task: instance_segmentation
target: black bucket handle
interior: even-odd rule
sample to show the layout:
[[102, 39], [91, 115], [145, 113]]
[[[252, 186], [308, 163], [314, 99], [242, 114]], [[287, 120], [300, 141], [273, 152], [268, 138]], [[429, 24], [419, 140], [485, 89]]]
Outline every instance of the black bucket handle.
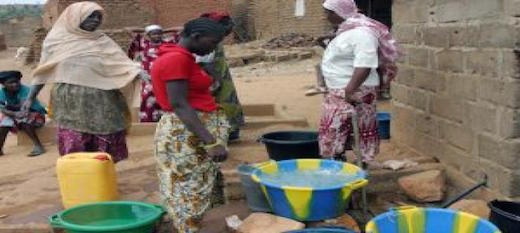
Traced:
[[520, 217], [505, 211], [499, 208], [495, 205], [494, 204], [499, 202], [498, 200], [494, 200], [488, 203], [488, 207], [494, 212], [507, 218], [517, 222], [520, 222]]

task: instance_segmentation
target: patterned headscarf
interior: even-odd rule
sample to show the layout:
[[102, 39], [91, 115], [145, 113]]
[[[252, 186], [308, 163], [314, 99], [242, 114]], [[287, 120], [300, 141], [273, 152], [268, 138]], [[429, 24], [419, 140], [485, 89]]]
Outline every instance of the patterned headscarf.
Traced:
[[396, 62], [401, 54], [396, 41], [391, 35], [387, 26], [358, 12], [359, 10], [354, 0], [327, 0], [323, 3], [323, 7], [334, 12], [345, 20], [338, 28], [337, 35], [341, 34], [343, 32], [360, 27], [368, 27], [370, 30], [379, 41], [379, 52], [380, 67], [385, 75], [391, 80], [397, 75], [397, 69]]
[[216, 21], [221, 21], [225, 19], [230, 19], [231, 17], [229, 13], [221, 12], [209, 12], [201, 15], [200, 17], [209, 18]]

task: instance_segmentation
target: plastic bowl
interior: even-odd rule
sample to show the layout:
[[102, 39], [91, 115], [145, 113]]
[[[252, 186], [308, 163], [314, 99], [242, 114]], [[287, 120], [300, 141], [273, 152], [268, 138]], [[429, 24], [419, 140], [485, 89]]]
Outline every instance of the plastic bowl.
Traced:
[[488, 221], [467, 213], [446, 209], [428, 208], [406, 207], [402, 207], [382, 214], [376, 217], [367, 224], [366, 229], [366, 233], [454, 233], [500, 233], [500, 230], [494, 225]]
[[[300, 159], [296, 160], [289, 160], [277, 162], [273, 161], [259, 167], [254, 171], [252, 176], [253, 180], [261, 184], [261, 187], [273, 211], [276, 215], [301, 221], [318, 221], [335, 218], [345, 213], [347, 202], [352, 192], [367, 185], [366, 174], [363, 170], [358, 167], [348, 163], [343, 163], [330, 160], [308, 159]], [[261, 179], [262, 173], [273, 174], [279, 171], [289, 172], [299, 170], [320, 170], [318, 169], [330, 170], [337, 172], [343, 172], [358, 178], [350, 182], [338, 186], [318, 189], [310, 187], [284, 186]]]
[[165, 212], [162, 206], [137, 202], [101, 202], [99, 203], [82, 205], [71, 208], [56, 214], [50, 217], [49, 221], [52, 227], [61, 229], [65, 229], [69, 233], [85, 233], [89, 232], [108, 233], [153, 233], [156, 224]]

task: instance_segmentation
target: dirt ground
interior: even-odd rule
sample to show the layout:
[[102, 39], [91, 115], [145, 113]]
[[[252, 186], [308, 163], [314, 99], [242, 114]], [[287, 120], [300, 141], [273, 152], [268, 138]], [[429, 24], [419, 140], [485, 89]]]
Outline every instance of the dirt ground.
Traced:
[[[22, 147], [16, 146], [16, 135], [10, 135], [4, 149], [5, 155], [0, 157], [0, 215], [7, 215], [7, 219], [0, 219], [0, 224], [25, 224], [32, 221], [45, 222], [45, 217], [61, 209], [58, 186], [54, 168], [58, 154], [55, 145], [46, 144], [47, 154], [34, 158], [24, 156], [32, 149], [28, 146]], [[309, 128], [316, 129], [319, 117], [322, 96], [305, 97], [303, 92], [315, 84], [314, 65], [320, 61], [316, 58], [300, 61], [290, 61], [278, 64], [270, 63], [261, 63], [235, 68], [232, 71], [242, 104], [272, 103], [291, 116], [305, 117], [309, 123]], [[147, 136], [127, 138], [131, 157], [126, 161], [121, 162], [117, 167], [120, 179], [120, 189], [125, 200], [131, 200], [157, 202], [157, 182], [155, 176], [155, 163], [152, 153], [153, 137]], [[238, 164], [244, 162], [259, 162], [267, 159], [266, 153], [262, 146], [254, 143], [255, 139], [264, 132], [292, 128], [286, 125], [277, 125], [256, 130], [244, 132], [243, 141], [231, 147], [231, 151], [233, 155], [227, 163], [223, 164], [223, 169], [232, 169]], [[0, 52], [0, 70], [20, 69], [24, 74], [23, 83], [30, 83], [30, 68], [22, 65], [14, 59], [15, 49]], [[386, 158], [395, 156], [399, 151], [389, 143], [384, 143], [382, 150]], [[40, 95], [40, 100], [48, 102], [48, 86]], [[381, 109], [389, 110], [389, 103], [381, 103]], [[23, 211], [31, 213], [28, 215], [20, 215]]]

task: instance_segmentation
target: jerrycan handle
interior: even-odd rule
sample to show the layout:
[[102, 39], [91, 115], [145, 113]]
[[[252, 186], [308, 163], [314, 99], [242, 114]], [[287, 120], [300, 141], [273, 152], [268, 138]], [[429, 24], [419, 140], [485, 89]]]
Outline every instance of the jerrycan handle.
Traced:
[[111, 156], [110, 156], [107, 154], [100, 154], [95, 156], [92, 158], [103, 162], [106, 161], [112, 161], [113, 163]]

